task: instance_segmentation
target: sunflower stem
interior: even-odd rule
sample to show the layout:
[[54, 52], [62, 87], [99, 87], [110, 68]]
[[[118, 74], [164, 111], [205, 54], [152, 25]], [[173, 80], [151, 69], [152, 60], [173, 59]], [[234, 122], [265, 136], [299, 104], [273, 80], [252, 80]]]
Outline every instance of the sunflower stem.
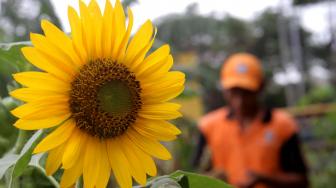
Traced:
[[45, 171], [44, 168], [43, 169], [40, 165], [36, 165], [38, 166], [34, 166], [49, 180], [49, 181], [55, 188], [59, 188], [60, 186], [56, 179], [52, 176], [48, 176]]
[[28, 131], [23, 130], [19, 129], [18, 137], [17, 138], [14, 148], [14, 152], [15, 154], [19, 154], [24, 146], [28, 137], [29, 136]]

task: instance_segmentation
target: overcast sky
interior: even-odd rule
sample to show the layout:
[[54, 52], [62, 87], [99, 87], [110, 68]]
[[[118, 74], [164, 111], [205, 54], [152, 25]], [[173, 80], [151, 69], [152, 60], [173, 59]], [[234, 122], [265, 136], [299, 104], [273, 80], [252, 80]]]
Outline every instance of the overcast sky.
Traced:
[[[289, 4], [291, 0], [216, 0], [138, 0], [138, 3], [132, 6], [132, 8], [134, 15], [134, 29], [139, 27], [146, 19], [154, 20], [161, 16], [171, 13], [182, 13], [188, 5], [196, 2], [199, 6], [199, 10], [201, 14], [208, 14], [213, 13], [219, 17], [228, 14], [232, 15], [239, 18], [250, 20], [263, 10], [269, 7], [277, 8], [281, 1], [284, 6]], [[315, 37], [318, 40], [326, 40], [328, 28], [328, 8], [326, 3], [318, 6], [309, 6], [303, 9], [298, 10], [301, 16], [300, 17], [302, 23], [305, 28], [313, 32]], [[51, 0], [61, 21], [65, 31], [70, 31], [70, 29], [67, 18], [67, 6], [70, 5], [74, 7], [78, 10], [78, 0]], [[105, 0], [97, 0], [102, 8], [104, 6]], [[114, 3], [115, 0], [110, 1]]]

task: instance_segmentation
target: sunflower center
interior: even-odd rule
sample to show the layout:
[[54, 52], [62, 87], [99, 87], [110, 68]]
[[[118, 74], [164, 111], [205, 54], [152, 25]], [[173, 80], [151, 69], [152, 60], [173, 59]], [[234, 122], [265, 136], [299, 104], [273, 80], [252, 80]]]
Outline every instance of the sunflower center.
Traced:
[[102, 109], [112, 114], [119, 115], [125, 113], [127, 113], [132, 107], [132, 95], [127, 85], [127, 84], [124, 83], [116, 80], [113, 80], [103, 85], [98, 91], [98, 98]]
[[138, 112], [141, 107], [141, 100], [140, 96], [141, 90], [139, 81], [137, 81], [135, 75], [125, 66], [123, 64], [114, 62], [110, 59], [97, 59], [99, 60], [92, 61], [82, 67], [72, 83], [71, 82], [70, 101], [70, 108], [72, 115], [76, 122], [76, 126], [82, 130], [94, 136], [102, 138], [111, 138], [123, 134], [127, 129], [131, 125], [135, 122]]

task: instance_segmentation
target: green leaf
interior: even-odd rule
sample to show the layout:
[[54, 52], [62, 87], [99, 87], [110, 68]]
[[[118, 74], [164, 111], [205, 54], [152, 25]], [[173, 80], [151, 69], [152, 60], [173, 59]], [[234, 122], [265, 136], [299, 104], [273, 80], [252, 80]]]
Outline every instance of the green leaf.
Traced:
[[[17, 137], [17, 134], [18, 130], [13, 126], [13, 122], [17, 119], [15, 117], [10, 114], [9, 109], [5, 106], [9, 103], [5, 103], [9, 100], [6, 99], [9, 97], [5, 97], [7, 98], [0, 99], [0, 147], [0, 158], [4, 156], [7, 152], [9, 153], [13, 153], [14, 152], [10, 152], [11, 149], [16, 142], [15, 141]], [[1, 79], [0, 84], [1, 85]], [[1, 86], [0, 89], [1, 91]]]
[[19, 158], [16, 163], [13, 170], [12, 177], [15, 178], [21, 175], [28, 165], [32, 157], [32, 154], [33, 150], [38, 143], [41, 139], [44, 131], [40, 130], [34, 133], [34, 134], [28, 141], [25, 145], [20, 153]]
[[152, 182], [150, 188], [182, 188], [180, 184], [176, 181], [177, 180], [173, 178], [168, 176], [160, 176], [162, 177], [155, 178]]
[[0, 135], [0, 146], [7, 145], [9, 144], [9, 141], [7, 140], [8, 139]]
[[23, 71], [29, 70], [32, 66], [30, 64], [26, 63], [26, 61], [21, 52], [21, 48], [28, 45], [32, 45], [31, 44], [30, 42], [17, 42], [15, 43], [0, 43], [0, 72], [4, 75], [8, 75], [14, 73], [14, 72]]
[[229, 185], [220, 180], [206, 176], [201, 175], [194, 173], [182, 171], [178, 170], [170, 175], [170, 177], [177, 178], [182, 176], [180, 175], [183, 175], [188, 178], [188, 187], [182, 186], [184, 188], [189, 188], [187, 187], [194, 188], [202, 188], [206, 187], [221, 188], [231, 188], [233, 187]]
[[2, 178], [6, 172], [11, 166], [15, 164], [19, 156], [15, 154], [8, 154], [6, 155], [2, 158], [0, 160], [0, 179], [2, 179]]
[[181, 184], [182, 188], [188, 188], [189, 186], [189, 182], [188, 177], [184, 175], [180, 175], [180, 176], [175, 177], [176, 180], [179, 184], [180, 186]]
[[203, 188], [207, 187], [212, 188], [231, 188], [233, 187], [220, 180], [206, 176], [201, 175], [199, 174], [188, 172], [178, 170], [178, 171], [175, 172], [169, 175], [160, 176], [155, 178], [150, 181], [144, 186], [135, 186], [132, 188]]
[[32, 70], [34, 69], [32, 65], [28, 63], [21, 52], [21, 48], [28, 45], [32, 45], [31, 44], [30, 42], [18, 42], [14, 43], [0, 43], [0, 96], [4, 97], [9, 95], [8, 94], [7, 85], [16, 83], [12, 81], [12, 74], [15, 73], [19, 72]]

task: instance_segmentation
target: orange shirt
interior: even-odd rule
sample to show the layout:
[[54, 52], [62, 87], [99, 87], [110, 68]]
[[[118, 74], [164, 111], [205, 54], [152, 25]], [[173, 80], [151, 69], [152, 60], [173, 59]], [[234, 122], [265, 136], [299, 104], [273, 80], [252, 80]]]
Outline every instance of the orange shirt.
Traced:
[[283, 173], [280, 167], [280, 151], [281, 147], [292, 135], [298, 131], [297, 126], [293, 118], [289, 116], [286, 112], [279, 110], [272, 110], [272, 119], [265, 124], [260, 117], [257, 118], [242, 132], [237, 120], [227, 117], [229, 112], [226, 108], [222, 108], [209, 113], [200, 120], [199, 128], [205, 137], [212, 154], [212, 161], [213, 167], [222, 170], [227, 173], [229, 183], [236, 185], [245, 182], [247, 179], [247, 171], [249, 170], [270, 176], [280, 173]]

